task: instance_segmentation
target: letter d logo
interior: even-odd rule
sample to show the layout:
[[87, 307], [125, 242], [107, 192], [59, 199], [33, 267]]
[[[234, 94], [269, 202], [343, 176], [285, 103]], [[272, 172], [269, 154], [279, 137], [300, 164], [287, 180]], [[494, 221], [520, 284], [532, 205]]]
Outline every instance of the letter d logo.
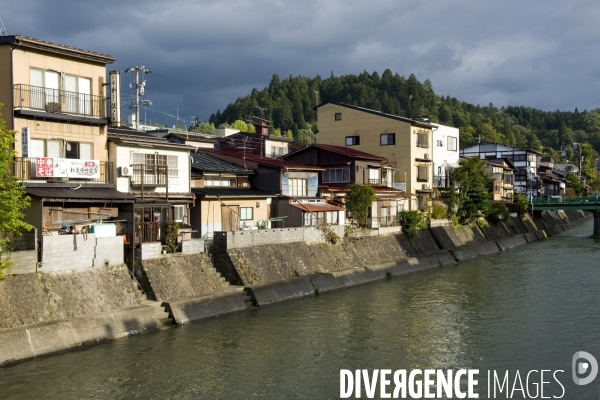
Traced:
[[[589, 353], [583, 351], [579, 351], [574, 354], [572, 361], [572, 377], [575, 384], [580, 385], [586, 385], [592, 382], [596, 377], [598, 373], [598, 364], [596, 359]], [[576, 375], [586, 373], [591, 364], [591, 370], [588, 376], [584, 378], [580, 378]], [[580, 359], [584, 359], [588, 362], [576, 362]]]

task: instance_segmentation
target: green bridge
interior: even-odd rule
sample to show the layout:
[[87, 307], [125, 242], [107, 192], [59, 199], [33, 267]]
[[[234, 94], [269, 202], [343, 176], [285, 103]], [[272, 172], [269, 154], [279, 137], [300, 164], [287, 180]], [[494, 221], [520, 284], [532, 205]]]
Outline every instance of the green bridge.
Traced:
[[600, 238], [600, 197], [596, 196], [594, 197], [554, 198], [532, 198], [530, 204], [532, 211], [539, 210], [537, 211], [546, 210], [579, 210], [592, 211], [594, 215], [594, 225], [592, 238]]

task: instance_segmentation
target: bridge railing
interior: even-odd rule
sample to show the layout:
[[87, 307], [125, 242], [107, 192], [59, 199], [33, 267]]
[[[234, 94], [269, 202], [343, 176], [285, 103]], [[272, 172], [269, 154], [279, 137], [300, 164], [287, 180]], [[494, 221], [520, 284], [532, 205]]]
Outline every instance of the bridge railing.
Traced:
[[549, 198], [532, 198], [530, 203], [534, 205], [555, 204], [596, 204], [600, 203], [600, 197], [596, 196], [590, 197], [571, 197]]

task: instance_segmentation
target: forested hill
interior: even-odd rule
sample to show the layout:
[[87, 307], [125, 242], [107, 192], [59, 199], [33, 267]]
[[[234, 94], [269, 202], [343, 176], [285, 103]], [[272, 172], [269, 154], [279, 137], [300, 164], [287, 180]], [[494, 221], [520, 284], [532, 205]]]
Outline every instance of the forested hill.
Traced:
[[[453, 98], [437, 95], [429, 79], [422, 83], [412, 74], [407, 78], [387, 69], [380, 75], [376, 72], [370, 74], [366, 71], [358, 75], [331, 76], [325, 79], [300, 76], [281, 79], [275, 74], [268, 86], [262, 90], [253, 89], [251, 94], [239, 98], [222, 112], [211, 115], [210, 120], [215, 126], [240, 120], [247, 120], [253, 116], [262, 117], [272, 121], [272, 125], [284, 132], [291, 131], [299, 144], [306, 141], [317, 128], [314, 107], [318, 98], [319, 102], [330, 100], [355, 105], [405, 117], [425, 117], [435, 122], [460, 128], [460, 146], [464, 147], [477, 142], [477, 138], [516, 145], [555, 155], [553, 150], [568, 149], [574, 143], [589, 142], [600, 152], [600, 109], [589, 111], [560, 111], [548, 112], [522, 106], [496, 107], [491, 103], [487, 106], [473, 105]], [[263, 112], [259, 107], [266, 108]]]

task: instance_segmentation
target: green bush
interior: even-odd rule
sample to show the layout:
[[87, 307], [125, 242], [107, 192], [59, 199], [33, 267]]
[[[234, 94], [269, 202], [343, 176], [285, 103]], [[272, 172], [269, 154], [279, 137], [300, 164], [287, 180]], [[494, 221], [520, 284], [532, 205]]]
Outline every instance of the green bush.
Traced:
[[518, 213], [521, 217], [525, 215], [528, 211], [529, 207], [529, 203], [528, 199], [526, 195], [522, 193], [518, 193], [520, 194], [516, 194], [515, 198], [516, 202], [518, 205]]
[[425, 220], [423, 214], [418, 211], [400, 211], [400, 220], [403, 232], [409, 237], [413, 236], [417, 231], [426, 228]]
[[447, 215], [446, 208], [440, 205], [434, 205], [432, 209], [432, 218], [435, 219], [443, 219], [447, 217]]
[[497, 202], [493, 202], [490, 207], [490, 210], [487, 218], [490, 222], [497, 223], [504, 220], [505, 222], [511, 216], [507, 208], [503, 203]]
[[177, 250], [178, 246], [177, 240], [178, 236], [179, 224], [178, 222], [173, 221], [171, 222], [167, 222], [163, 223], [163, 229], [164, 233], [162, 239], [162, 244], [167, 246], [170, 252], [174, 254]]

